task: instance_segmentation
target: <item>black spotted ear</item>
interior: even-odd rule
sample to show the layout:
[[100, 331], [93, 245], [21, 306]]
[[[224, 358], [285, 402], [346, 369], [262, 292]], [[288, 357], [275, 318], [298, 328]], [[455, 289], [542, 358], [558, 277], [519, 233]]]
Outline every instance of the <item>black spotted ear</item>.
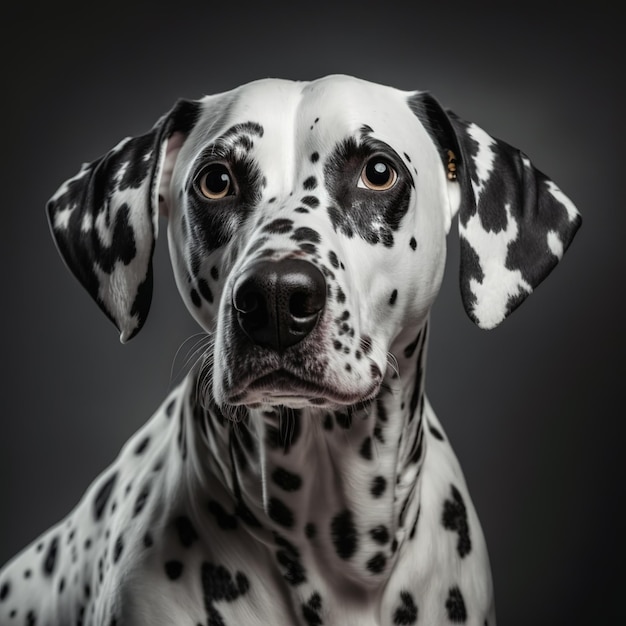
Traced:
[[561, 191], [555, 183], [534, 167], [526, 155], [516, 148], [488, 134], [476, 124], [464, 121], [450, 111], [445, 111], [430, 94], [418, 93], [410, 97], [409, 104], [424, 125], [439, 148], [443, 164], [448, 170], [448, 185], [461, 187], [457, 192], [451, 191], [458, 202], [460, 245], [460, 280], [463, 303], [469, 316], [479, 327], [487, 329], [495, 327], [523, 302], [556, 265], [571, 242], [581, 223], [581, 218], [573, 203]]
[[152, 294], [152, 257], [158, 230], [159, 186], [162, 176], [171, 173], [172, 161], [181, 145], [181, 137], [190, 131], [199, 116], [200, 103], [182, 99], [144, 135], [125, 139], [99, 159], [83, 165], [79, 173], [62, 184], [48, 203], [47, 210], [52, 233], [61, 255], [69, 268], [119, 330], [122, 343], [128, 341], [141, 329], [149, 310]]

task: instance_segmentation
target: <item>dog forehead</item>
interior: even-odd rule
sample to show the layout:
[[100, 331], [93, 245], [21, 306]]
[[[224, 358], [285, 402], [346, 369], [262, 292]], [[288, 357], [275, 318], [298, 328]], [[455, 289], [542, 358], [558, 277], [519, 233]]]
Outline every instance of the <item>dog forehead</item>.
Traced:
[[315, 129], [323, 135], [337, 137], [354, 134], [365, 125], [370, 126], [381, 139], [393, 140], [406, 134], [406, 124], [421, 125], [408, 107], [409, 92], [346, 75], [332, 75], [311, 81], [294, 81], [283, 79], [264, 79], [245, 84], [229, 92], [206, 97], [203, 101], [205, 114], [213, 135], [217, 135], [241, 124], [252, 122], [262, 126], [264, 139], [285, 134], [295, 139], [306, 131]]

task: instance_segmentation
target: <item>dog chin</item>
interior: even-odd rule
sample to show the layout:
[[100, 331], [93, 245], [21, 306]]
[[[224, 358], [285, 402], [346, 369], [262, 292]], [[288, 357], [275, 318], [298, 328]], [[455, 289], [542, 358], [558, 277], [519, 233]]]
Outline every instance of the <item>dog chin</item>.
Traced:
[[252, 408], [283, 406], [296, 409], [308, 408], [335, 409], [342, 407], [364, 404], [377, 395], [380, 383], [372, 383], [368, 389], [344, 389], [302, 379], [284, 370], [279, 370], [264, 375], [249, 382], [238, 390], [233, 391], [226, 400], [227, 404]]

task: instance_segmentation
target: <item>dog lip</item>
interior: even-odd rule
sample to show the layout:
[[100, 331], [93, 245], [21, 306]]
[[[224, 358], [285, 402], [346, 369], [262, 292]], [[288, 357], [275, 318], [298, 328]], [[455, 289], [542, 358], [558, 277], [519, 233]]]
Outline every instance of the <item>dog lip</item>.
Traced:
[[[298, 399], [308, 400], [317, 399], [343, 405], [349, 405], [368, 400], [378, 388], [377, 384], [373, 383], [370, 389], [363, 393], [356, 394], [329, 387], [310, 380], [305, 379], [285, 369], [282, 368], [263, 374], [244, 385], [230, 397], [229, 403], [236, 404], [248, 404], [251, 395], [255, 398], [251, 403], [259, 401], [259, 395], [266, 402], [273, 399], [279, 400]], [[316, 406], [316, 402], [309, 402], [312, 406]]]
[[274, 395], [282, 397], [301, 397], [304, 395], [310, 397], [325, 395], [330, 391], [322, 385], [315, 382], [306, 380], [284, 369], [279, 369], [263, 375], [255, 379], [247, 385], [247, 390], [252, 391], [266, 391], [270, 395]]

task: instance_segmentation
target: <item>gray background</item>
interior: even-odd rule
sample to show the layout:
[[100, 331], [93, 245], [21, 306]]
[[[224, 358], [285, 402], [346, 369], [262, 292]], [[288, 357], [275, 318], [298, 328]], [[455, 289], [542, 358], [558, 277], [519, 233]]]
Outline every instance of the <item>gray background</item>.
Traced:
[[180, 97], [199, 98], [263, 76], [311, 79], [330, 73], [345, 73], [407, 89], [429, 89], [447, 106], [524, 151], [569, 194], [584, 215], [583, 227], [562, 263], [537, 291], [501, 328], [481, 332], [465, 317], [458, 292], [456, 234], [451, 235], [447, 276], [435, 310], [427, 382], [430, 398], [461, 460], [489, 543], [500, 624], [582, 624], [625, 623], [623, 485], [624, 259], [617, 240], [625, 233], [624, 207], [616, 201], [624, 179], [623, 98], [617, 93], [624, 80], [624, 49], [617, 3], [606, 10], [601, 2], [509, 6], [453, 2], [422, 3], [288, 3], [284, 5], [171, 2], [171, 6], [112, 2], [74, 6], [60, 1], [3, 10], [2, 214], [0, 232], [2, 367], [0, 402], [0, 564], [71, 509], [93, 478], [111, 462], [122, 444], [158, 406], [182, 365], [185, 348], [174, 358], [181, 343], [198, 330], [176, 295], [163, 237], [157, 245], [154, 302], [146, 327], [129, 345], [120, 346], [115, 330], [62, 264], [49, 235], [43, 207], [50, 194], [85, 161], [95, 159], [125, 136], [142, 133]]

